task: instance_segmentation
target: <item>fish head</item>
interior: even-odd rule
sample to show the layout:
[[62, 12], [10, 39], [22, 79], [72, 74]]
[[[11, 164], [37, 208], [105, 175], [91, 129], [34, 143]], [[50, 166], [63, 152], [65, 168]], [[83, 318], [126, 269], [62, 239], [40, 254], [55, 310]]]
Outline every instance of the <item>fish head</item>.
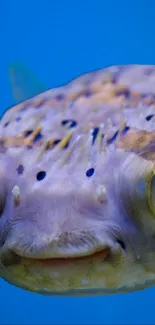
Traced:
[[37, 180], [35, 169], [24, 173], [22, 177], [17, 176], [17, 163], [15, 159], [8, 165], [5, 160], [1, 165], [0, 174], [1, 178], [0, 189], [1, 207], [0, 226], [0, 275], [9, 282], [15, 285], [31, 291], [44, 294], [65, 295], [106, 294], [138, 290], [152, 285], [155, 281], [155, 225], [154, 202], [155, 186], [154, 163], [132, 153], [125, 153], [120, 150], [107, 154], [105, 161], [103, 158], [94, 181], [90, 181], [89, 185], [80, 179], [80, 172], [74, 173], [74, 184], [62, 171], [53, 181], [53, 189], [48, 190], [49, 184], [47, 176], [41, 181]]
[[[91, 295], [135, 291], [155, 284], [155, 254], [154, 171], [154, 147], [148, 142], [154, 141], [153, 122], [155, 97], [149, 93], [154, 91], [154, 66], [148, 71], [145, 66], [112, 67], [81, 76], [67, 85], [49, 90], [33, 98], [29, 98], [42, 90], [42, 85], [34, 80], [18, 63], [11, 71], [10, 79], [13, 84], [23, 84], [25, 90], [13, 92], [16, 101], [28, 100], [8, 110], [1, 119], [0, 128], [0, 138], [4, 140], [4, 146], [0, 144], [0, 162], [0, 276], [12, 284], [34, 292], [52, 295]], [[23, 82], [15, 77], [22, 70]], [[125, 126], [121, 137], [122, 125]], [[33, 87], [29, 87], [32, 81]], [[14, 88], [20, 90], [20, 86]]]

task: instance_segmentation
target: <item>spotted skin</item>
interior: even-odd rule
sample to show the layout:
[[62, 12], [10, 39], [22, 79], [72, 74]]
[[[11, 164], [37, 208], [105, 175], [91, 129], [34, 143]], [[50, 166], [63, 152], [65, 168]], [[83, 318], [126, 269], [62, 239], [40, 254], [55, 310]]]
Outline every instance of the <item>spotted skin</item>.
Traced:
[[[155, 95], [151, 92], [154, 85], [155, 71], [153, 66], [148, 77], [149, 66], [134, 66], [128, 66], [112, 67], [86, 74], [77, 78], [65, 86], [50, 90], [39, 95], [8, 110], [5, 113], [1, 121], [0, 133], [1, 141], [5, 147], [24, 147], [30, 145], [34, 147], [40, 146], [46, 141], [52, 142], [65, 138], [70, 127], [76, 127], [75, 134], [84, 133], [88, 133], [91, 128], [99, 127], [103, 122], [104, 126], [104, 134], [107, 138], [111, 138], [121, 127], [123, 122], [127, 122], [130, 131], [121, 142], [126, 144], [126, 139], [130, 139], [130, 134], [132, 143], [135, 135], [135, 141], [144, 130], [148, 132], [150, 141], [154, 134], [149, 132], [154, 130], [154, 115]], [[146, 137], [146, 133], [144, 132], [143, 139], [139, 140], [142, 147]], [[145, 91], [146, 85], [149, 79], [149, 93]], [[34, 140], [39, 134], [37, 142]], [[25, 135], [30, 130], [30, 135]], [[152, 117], [147, 121], [148, 116]]]
[[[148, 191], [149, 180], [154, 171], [155, 151], [155, 66], [139, 65], [114, 66], [85, 74], [60, 87], [46, 91], [7, 110], [1, 118], [0, 127], [0, 177], [1, 181], [0, 190], [1, 199], [0, 238], [0, 275], [9, 282], [26, 289], [44, 294], [65, 295], [73, 295], [102, 294], [132, 291], [155, 285], [155, 244], [154, 240], [155, 222], [153, 206], [149, 206], [152, 202], [152, 189]], [[148, 192], [151, 197], [149, 201]]]

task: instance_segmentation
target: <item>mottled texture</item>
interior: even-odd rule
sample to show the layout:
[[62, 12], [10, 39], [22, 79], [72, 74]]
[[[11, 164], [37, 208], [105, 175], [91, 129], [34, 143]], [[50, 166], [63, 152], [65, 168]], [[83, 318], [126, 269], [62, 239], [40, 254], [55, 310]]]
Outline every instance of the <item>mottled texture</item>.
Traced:
[[[130, 126], [129, 135], [125, 135], [125, 139], [118, 140], [118, 147], [120, 142], [129, 149], [130, 138], [133, 144], [133, 137], [135, 137], [134, 148], [143, 148], [154, 135], [154, 114], [155, 96], [154, 92], [155, 76], [155, 68], [152, 66], [152, 71], [148, 70], [148, 66], [140, 66], [116, 66], [96, 71], [80, 76], [65, 86], [47, 91], [8, 110], [4, 115], [1, 121], [1, 126], [0, 130], [1, 142], [6, 148], [15, 147], [20, 147], [20, 150], [27, 146], [31, 146], [37, 148], [46, 143], [54, 144], [54, 141], [61, 140], [74, 128], [74, 138], [78, 135], [87, 135], [90, 129], [102, 126], [102, 132], [108, 141], [112, 138], [115, 133], [122, 130], [126, 123], [129, 128]], [[120, 131], [118, 139], [122, 135]]]
[[40, 94], [7, 110], [2, 117], [0, 125], [0, 176], [1, 180], [0, 191], [1, 199], [0, 238], [0, 258], [1, 276], [13, 283], [33, 291], [50, 294], [99, 294], [135, 290], [155, 284], [155, 245], [154, 184], [151, 180], [154, 174], [155, 144], [155, 66], [128, 65], [130, 66], [114, 66], [82, 75], [65, 85]]

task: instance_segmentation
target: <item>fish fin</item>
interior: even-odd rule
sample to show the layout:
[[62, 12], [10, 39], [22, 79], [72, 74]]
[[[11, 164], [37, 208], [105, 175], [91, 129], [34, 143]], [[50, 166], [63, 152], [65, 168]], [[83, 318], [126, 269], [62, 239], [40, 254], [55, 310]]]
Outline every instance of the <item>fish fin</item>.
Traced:
[[47, 90], [37, 77], [30, 71], [25, 66], [25, 65], [18, 61], [13, 63], [9, 66], [9, 78], [11, 86], [12, 92], [13, 97], [17, 104], [18, 102], [24, 101], [46, 90]]

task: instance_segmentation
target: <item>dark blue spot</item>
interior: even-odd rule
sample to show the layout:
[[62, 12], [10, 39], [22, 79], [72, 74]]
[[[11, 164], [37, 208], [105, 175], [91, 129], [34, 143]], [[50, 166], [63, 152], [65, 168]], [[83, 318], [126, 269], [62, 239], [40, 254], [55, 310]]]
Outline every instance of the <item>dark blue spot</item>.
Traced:
[[124, 135], [129, 131], [130, 127], [126, 126], [125, 126], [121, 133], [123, 134], [121, 135]]
[[20, 164], [17, 169], [16, 169], [19, 175], [22, 175], [24, 171], [24, 169], [23, 165]]
[[56, 97], [56, 100], [60, 101], [64, 99], [65, 96], [63, 94], [60, 94], [56, 95], [55, 99]]
[[34, 142], [36, 142], [40, 141], [43, 137], [41, 133], [38, 133], [34, 139]]
[[20, 116], [16, 118], [16, 120], [17, 122], [21, 120], [21, 117]]
[[118, 96], [122, 96], [122, 94], [125, 98], [129, 98], [131, 95], [131, 94], [130, 90], [126, 89], [124, 90], [117, 91], [116, 95]]
[[93, 129], [92, 136], [93, 137], [92, 142], [92, 146], [94, 144], [99, 131], [99, 127], [97, 127]]
[[61, 140], [62, 139], [56, 139], [52, 142], [54, 143], [49, 143], [51, 142], [47, 143], [46, 150], [52, 149], [52, 148], [58, 144]]
[[54, 146], [61, 142], [61, 139], [58, 139], [54, 140], [53, 144]]
[[90, 97], [92, 95], [92, 91], [88, 90], [87, 89], [84, 93], [84, 94], [86, 97]]
[[46, 172], [45, 171], [42, 171], [38, 172], [38, 173], [36, 177], [38, 181], [39, 181], [43, 180], [46, 176]]
[[77, 124], [77, 122], [73, 120], [63, 120], [61, 123], [62, 126], [64, 126], [68, 124], [69, 128], [72, 128], [76, 126]]
[[153, 113], [152, 115], [148, 115], [146, 118], [147, 121], [149, 121], [154, 117]]
[[95, 168], [91, 168], [86, 171], [86, 175], [87, 177], [91, 177], [93, 175], [95, 170], [93, 169]]
[[61, 123], [62, 126], [65, 126], [68, 122], [69, 121], [71, 120], [63, 120]]
[[72, 128], [76, 126], [77, 124], [77, 122], [73, 120], [72, 121], [70, 125], [70, 128]]
[[24, 136], [26, 137], [30, 136], [33, 132], [33, 130], [29, 130], [27, 131], [26, 131]]
[[10, 122], [6, 122], [4, 125], [4, 127], [7, 127], [8, 126]]
[[118, 130], [113, 136], [113, 137], [107, 140], [107, 143], [108, 145], [114, 142], [116, 139], [119, 132]]

